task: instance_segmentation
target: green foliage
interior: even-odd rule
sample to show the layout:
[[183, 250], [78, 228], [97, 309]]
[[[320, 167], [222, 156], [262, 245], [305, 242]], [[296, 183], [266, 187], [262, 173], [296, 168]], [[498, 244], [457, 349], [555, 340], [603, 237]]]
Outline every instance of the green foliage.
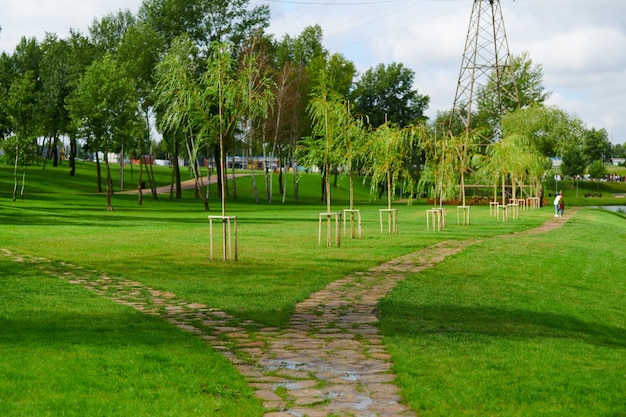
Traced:
[[594, 161], [598, 160], [603, 162], [611, 156], [611, 144], [608, 137], [608, 132], [604, 129], [597, 130], [593, 128], [590, 130], [585, 130], [583, 142], [583, 147], [587, 165], [591, 164]]
[[413, 147], [422, 140], [423, 130], [419, 127], [412, 127], [401, 128], [389, 122], [378, 127], [370, 136], [366, 148], [366, 152], [369, 156], [369, 160], [366, 165], [369, 169], [371, 178], [371, 187], [370, 192], [372, 196], [376, 195], [381, 187], [387, 190], [387, 208], [391, 209], [392, 201], [396, 188], [400, 181], [404, 182], [405, 188], [411, 196], [414, 189], [414, 184], [411, 172], [411, 159]]
[[586, 159], [582, 149], [578, 147], [572, 147], [564, 152], [562, 156], [561, 173], [565, 176], [581, 176], [584, 174], [586, 167]]
[[502, 121], [503, 135], [519, 134], [528, 138], [537, 151], [546, 157], [560, 155], [566, 150], [581, 144], [584, 130], [582, 121], [555, 107], [533, 106], [515, 111], [505, 116]]
[[382, 64], [369, 69], [359, 78], [351, 95], [351, 99], [355, 105], [355, 111], [366, 116], [373, 129], [388, 122], [403, 127], [425, 121], [424, 112], [428, 106], [430, 100], [428, 96], [419, 94], [413, 87], [414, 72], [400, 63], [393, 63], [387, 66]]
[[214, 42], [229, 42], [235, 45], [240, 45], [243, 41], [257, 31], [269, 26], [269, 5], [250, 7], [248, 0], [213, 1], [193, 0], [181, 2], [176, 0], [147, 0], [142, 3], [139, 13], [139, 19], [148, 24], [157, 31], [167, 47], [171, 45], [174, 39], [184, 34], [188, 35], [195, 45], [205, 52], [209, 49], [210, 44]]
[[588, 170], [589, 174], [592, 179], [602, 179], [607, 173], [608, 172], [606, 166], [602, 160], [596, 160], [589, 165]]
[[305, 167], [318, 166], [322, 171], [324, 178], [325, 199], [327, 204], [327, 213], [331, 212], [331, 199], [330, 174], [332, 169], [336, 169], [338, 165], [346, 161], [347, 126], [351, 120], [351, 116], [343, 97], [331, 87], [324, 71], [320, 71], [318, 84], [313, 93], [308, 109], [312, 122], [312, 136], [304, 139], [301, 146], [298, 150], [301, 165]]
[[106, 54], [102, 60], [95, 61], [87, 70], [81, 79], [77, 88], [68, 101], [68, 106], [73, 122], [80, 132], [82, 137], [89, 138], [92, 151], [101, 150], [105, 152], [118, 150], [123, 138], [129, 135], [128, 128], [131, 123], [144, 120], [140, 117], [137, 105], [136, 87], [133, 80], [127, 74], [124, 69], [112, 55]]
[[543, 71], [541, 65], [535, 65], [526, 51], [520, 55], [511, 57], [509, 67], [505, 71], [512, 70], [512, 77], [506, 77], [496, 71], [492, 72], [488, 82], [478, 93], [478, 118], [488, 120], [492, 127], [496, 126], [502, 116], [514, 111], [530, 107], [541, 106], [546, 101], [550, 94], [545, 92], [543, 84]]

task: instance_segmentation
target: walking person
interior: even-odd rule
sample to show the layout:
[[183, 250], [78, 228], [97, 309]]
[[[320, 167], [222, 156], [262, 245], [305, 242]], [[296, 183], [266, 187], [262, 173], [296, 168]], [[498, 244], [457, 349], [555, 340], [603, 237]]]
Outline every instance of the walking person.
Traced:
[[562, 198], [562, 191], [559, 191], [559, 192], [556, 197], [553, 204], [554, 204], [555, 212], [555, 217], [558, 217], [559, 215], [559, 204]]
[[559, 206], [558, 204], [559, 210], [559, 216], [562, 217], [563, 217], [564, 213], [564, 200], [562, 197], [559, 201]]

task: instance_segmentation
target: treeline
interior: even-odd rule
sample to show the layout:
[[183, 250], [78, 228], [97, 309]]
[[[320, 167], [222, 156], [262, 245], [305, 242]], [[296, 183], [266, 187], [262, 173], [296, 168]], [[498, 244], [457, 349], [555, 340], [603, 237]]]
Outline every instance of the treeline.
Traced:
[[[548, 95], [543, 90], [541, 69], [525, 55], [513, 59], [517, 85], [521, 100], [509, 109], [506, 122], [493, 104], [499, 87], [489, 84], [481, 89], [478, 108], [469, 133], [450, 112], [430, 121], [424, 116], [430, 99], [413, 88], [414, 72], [400, 63], [380, 64], [358, 75], [354, 63], [342, 55], [329, 53], [324, 47], [320, 26], [305, 27], [300, 35], [276, 39], [266, 32], [270, 17], [268, 6], [249, 7], [249, 0], [219, 1], [144, 0], [138, 12], [122, 11], [94, 20], [86, 35], [72, 29], [66, 39], [48, 33], [44, 40], [23, 38], [13, 53], [0, 55], [0, 137], [4, 161], [15, 165], [15, 200], [19, 169], [41, 160], [57, 165], [60, 138], [69, 138], [69, 173], [74, 176], [79, 148], [95, 156], [100, 174], [100, 154], [104, 159], [108, 208], [112, 191], [108, 154], [121, 153], [144, 162], [137, 182], [141, 204], [141, 182], [148, 182], [156, 199], [154, 180], [143, 156], [159, 151], [167, 153], [173, 164], [174, 195], [181, 197], [179, 156], [191, 161], [198, 192], [208, 209], [208, 192], [197, 165], [198, 157], [211, 158], [218, 173], [220, 197], [225, 200], [225, 160], [228, 155], [263, 156], [279, 161], [280, 168], [317, 165], [323, 174], [323, 198], [330, 202], [330, 176], [340, 170], [351, 173], [356, 170], [372, 175], [373, 192], [396, 191], [414, 195], [416, 187], [441, 196], [464, 195], [465, 176], [472, 176], [474, 181], [533, 181], [544, 172], [546, 155], [581, 155], [592, 162], [596, 154], [617, 156], [603, 131], [587, 131], [580, 120], [543, 104]], [[162, 139], [157, 143], [151, 135], [150, 120], [155, 120]], [[509, 159], [521, 152], [533, 161], [520, 157], [514, 163]], [[101, 178], [98, 174], [98, 191], [102, 191]], [[268, 202], [273, 194], [266, 188]], [[297, 180], [293, 195], [297, 200]]]

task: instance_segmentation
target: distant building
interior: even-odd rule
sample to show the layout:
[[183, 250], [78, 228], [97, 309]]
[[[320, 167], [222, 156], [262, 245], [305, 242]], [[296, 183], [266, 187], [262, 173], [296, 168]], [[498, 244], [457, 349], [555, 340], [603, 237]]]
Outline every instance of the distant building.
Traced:
[[562, 164], [562, 159], [559, 157], [550, 157], [552, 164], [552, 169], [559, 168]]

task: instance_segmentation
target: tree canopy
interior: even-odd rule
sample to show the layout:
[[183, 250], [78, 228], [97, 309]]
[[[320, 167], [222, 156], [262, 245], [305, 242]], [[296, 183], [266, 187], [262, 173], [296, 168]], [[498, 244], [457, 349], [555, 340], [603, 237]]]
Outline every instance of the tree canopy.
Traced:
[[371, 126], [375, 128], [384, 124], [390, 122], [402, 127], [417, 123], [426, 119], [424, 113], [428, 106], [430, 99], [427, 95], [421, 95], [413, 86], [415, 72], [400, 63], [394, 63], [388, 65], [382, 64], [367, 70], [356, 83], [351, 95], [356, 111], [367, 117]]

